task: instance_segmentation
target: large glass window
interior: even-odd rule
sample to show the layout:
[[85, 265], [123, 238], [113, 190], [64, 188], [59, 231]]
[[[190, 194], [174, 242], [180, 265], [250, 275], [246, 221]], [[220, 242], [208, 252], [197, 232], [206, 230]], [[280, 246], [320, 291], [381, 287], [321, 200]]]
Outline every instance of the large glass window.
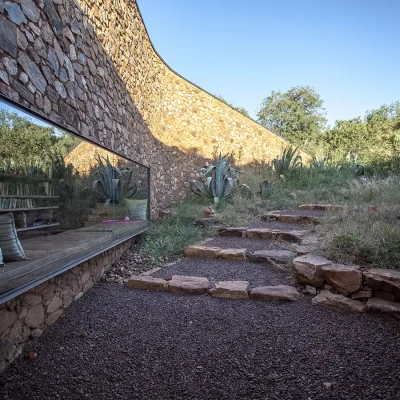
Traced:
[[149, 204], [148, 168], [104, 149], [32, 116], [0, 100], [0, 244], [5, 266], [0, 267], [0, 294], [22, 285], [32, 286], [34, 282], [71, 266], [86, 258], [114, 245], [147, 229]]

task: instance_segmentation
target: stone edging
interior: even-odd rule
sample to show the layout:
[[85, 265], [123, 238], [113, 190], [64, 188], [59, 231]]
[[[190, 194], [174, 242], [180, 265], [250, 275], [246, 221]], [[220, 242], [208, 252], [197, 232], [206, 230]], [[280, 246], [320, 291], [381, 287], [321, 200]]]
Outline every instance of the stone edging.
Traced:
[[293, 266], [296, 276], [297, 282], [306, 286], [306, 292], [317, 295], [312, 299], [312, 303], [344, 311], [360, 313], [368, 311], [385, 314], [400, 319], [400, 271], [373, 268], [365, 269], [356, 265], [341, 265], [324, 258], [309, 254], [293, 259]]
[[279, 300], [280, 301], [295, 301], [300, 298], [300, 294], [295, 287], [287, 285], [267, 286], [261, 286], [250, 289], [248, 281], [222, 281], [218, 282], [213, 285], [207, 278], [200, 277], [173, 275], [171, 279], [169, 280], [147, 276], [139, 276], [129, 279], [127, 283], [128, 287], [153, 291], [164, 292], [168, 292], [178, 294], [207, 294], [213, 297], [231, 299], [251, 299], [267, 301]]

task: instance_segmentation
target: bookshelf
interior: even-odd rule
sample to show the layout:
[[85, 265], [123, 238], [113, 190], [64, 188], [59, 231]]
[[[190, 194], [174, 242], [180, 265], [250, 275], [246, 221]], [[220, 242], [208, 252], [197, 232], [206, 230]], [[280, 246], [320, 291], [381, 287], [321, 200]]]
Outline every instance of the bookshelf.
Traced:
[[0, 215], [6, 213], [13, 213], [17, 232], [24, 232], [58, 226], [57, 217], [57, 211], [59, 208], [57, 192], [56, 180], [43, 176], [42, 177], [0, 173]]

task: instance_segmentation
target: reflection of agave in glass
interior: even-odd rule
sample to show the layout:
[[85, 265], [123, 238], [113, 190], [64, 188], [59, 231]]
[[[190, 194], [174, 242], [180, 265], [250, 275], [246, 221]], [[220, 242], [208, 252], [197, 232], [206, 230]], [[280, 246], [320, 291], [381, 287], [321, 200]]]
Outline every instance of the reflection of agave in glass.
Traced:
[[[92, 174], [91, 178], [94, 179], [91, 188], [87, 187], [83, 189], [94, 192], [99, 197], [105, 201], [105, 205], [112, 203], [118, 203], [127, 198], [132, 198], [138, 191], [138, 186], [136, 183], [131, 186], [130, 182], [132, 177], [132, 170], [127, 168], [121, 169], [112, 166], [108, 158], [101, 157], [99, 156], [97, 160], [99, 164], [99, 169]], [[106, 162], [104, 164], [101, 158]]]

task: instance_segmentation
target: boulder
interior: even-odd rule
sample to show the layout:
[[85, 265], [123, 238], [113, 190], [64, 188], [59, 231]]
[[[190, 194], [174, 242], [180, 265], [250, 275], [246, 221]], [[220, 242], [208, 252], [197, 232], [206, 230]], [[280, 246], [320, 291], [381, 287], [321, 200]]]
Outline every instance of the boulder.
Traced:
[[300, 296], [300, 294], [295, 287], [287, 285], [279, 285], [275, 286], [264, 286], [253, 288], [250, 293], [250, 298], [252, 299], [268, 301], [276, 300], [281, 301], [296, 301]]
[[212, 287], [208, 279], [202, 277], [182, 276], [174, 275], [168, 283], [168, 288], [169, 292], [173, 293], [182, 294], [202, 294], [206, 293]]
[[244, 299], [249, 297], [248, 292], [249, 281], [223, 281], [215, 284], [215, 287], [210, 290], [211, 296], [215, 297], [233, 299]]
[[359, 290], [353, 293], [352, 292], [351, 298], [353, 299], [368, 298], [372, 297], [372, 290], [370, 289], [362, 289], [364, 290]]
[[167, 291], [167, 281], [163, 279], [147, 276], [139, 276], [128, 279], [127, 283], [127, 287], [132, 287], [138, 289], [150, 290], [155, 291]]
[[266, 263], [270, 261], [285, 263], [291, 262], [295, 258], [295, 253], [285, 250], [260, 250], [252, 253], [249, 258], [249, 261], [253, 263]]
[[221, 250], [221, 248], [215, 247], [209, 247], [197, 245], [192, 245], [194, 246], [189, 246], [184, 249], [184, 255], [187, 257], [212, 258], [217, 258]]
[[400, 271], [396, 270], [382, 269], [368, 269], [363, 275], [366, 282], [374, 291], [380, 291], [387, 292], [393, 294], [396, 298], [400, 299]]
[[361, 286], [362, 282], [362, 274], [357, 266], [350, 266], [335, 264], [330, 264], [332, 265], [322, 267], [323, 275], [328, 284], [332, 286], [336, 290], [340, 293], [346, 296], [350, 294], [359, 290]]
[[44, 311], [43, 307], [41, 304], [33, 307], [29, 309], [25, 318], [25, 325], [30, 328], [40, 328], [42, 323], [43, 323], [45, 314]]
[[321, 305], [333, 309], [346, 312], [353, 313], [362, 313], [366, 311], [366, 306], [362, 302], [357, 300], [353, 300], [340, 294], [334, 294], [327, 290], [322, 290], [319, 294], [312, 299], [312, 305]]
[[400, 320], [400, 303], [398, 302], [392, 302], [387, 300], [376, 298], [370, 298], [367, 302], [367, 311], [373, 313], [379, 313], [391, 316], [395, 318]]
[[293, 266], [296, 274], [296, 278], [299, 283], [313, 285], [311, 286], [320, 287], [324, 281], [322, 267], [332, 265], [332, 261], [326, 259], [318, 256], [307, 254], [307, 255], [296, 257], [293, 261]]

